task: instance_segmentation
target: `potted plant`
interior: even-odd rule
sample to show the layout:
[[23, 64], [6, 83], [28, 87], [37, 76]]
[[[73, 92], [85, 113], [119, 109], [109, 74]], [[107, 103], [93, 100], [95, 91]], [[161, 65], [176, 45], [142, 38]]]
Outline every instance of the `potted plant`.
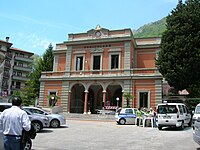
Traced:
[[135, 97], [131, 94], [129, 93], [124, 93], [123, 96], [127, 101], [127, 107], [131, 107], [129, 105], [129, 101]]
[[58, 96], [54, 94], [51, 94], [47, 96], [47, 98], [49, 101], [49, 105], [50, 107], [54, 107], [56, 105], [57, 101], [59, 98]]

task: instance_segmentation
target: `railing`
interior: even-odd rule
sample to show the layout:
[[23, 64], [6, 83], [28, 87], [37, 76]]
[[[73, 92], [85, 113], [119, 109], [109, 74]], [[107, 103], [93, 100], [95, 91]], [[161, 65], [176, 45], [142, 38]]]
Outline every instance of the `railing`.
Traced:
[[138, 68], [136, 69], [116, 69], [110, 70], [112, 69], [106, 70], [88, 70], [72, 71], [68, 72], [66, 71], [52, 72], [54, 71], [48, 72], [42, 72], [42, 76], [50, 77], [53, 76], [63, 76], [78, 77], [99, 77], [106, 76], [104, 77], [125, 76], [131, 75], [134, 76], [141, 76], [156, 75], [160, 75], [160, 74], [156, 68]]
[[12, 59], [12, 56], [14, 56], [10, 53], [6, 53], [6, 57]]
[[15, 56], [15, 59], [18, 60], [27, 62], [31, 62], [30, 63], [34, 61], [30, 58], [21, 56]]
[[26, 71], [31, 72], [32, 68], [30, 67], [25, 67], [17, 65], [15, 66], [14, 67], [15, 70]]

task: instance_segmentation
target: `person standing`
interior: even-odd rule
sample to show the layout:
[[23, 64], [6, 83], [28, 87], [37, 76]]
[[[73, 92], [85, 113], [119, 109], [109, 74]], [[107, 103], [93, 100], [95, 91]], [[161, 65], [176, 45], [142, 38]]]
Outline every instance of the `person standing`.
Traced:
[[4, 110], [1, 114], [0, 117], [0, 127], [3, 131], [4, 149], [7, 150], [20, 150], [21, 144], [22, 131], [23, 129], [27, 131], [29, 131], [31, 127], [31, 123], [28, 116], [26, 112], [20, 108], [22, 103], [22, 101], [21, 97], [16, 96], [12, 98], [12, 107]]
[[149, 113], [150, 117], [153, 117], [153, 125], [155, 129], [157, 127], [156, 120], [156, 112], [152, 109], [154, 108], [150, 108], [150, 112]]

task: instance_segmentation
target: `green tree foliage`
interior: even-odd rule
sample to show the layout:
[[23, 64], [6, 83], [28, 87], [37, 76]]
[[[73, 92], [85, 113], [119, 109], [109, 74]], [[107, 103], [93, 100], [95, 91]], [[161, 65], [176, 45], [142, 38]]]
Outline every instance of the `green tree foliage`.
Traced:
[[53, 54], [52, 50], [53, 52], [53, 48], [52, 44], [50, 44], [47, 49], [45, 53], [43, 55], [43, 67], [44, 67], [42, 71], [52, 71], [53, 69], [53, 62], [54, 58]]
[[48, 48], [45, 53], [44, 53], [42, 57], [40, 56], [36, 57], [34, 60], [33, 66], [33, 70], [30, 74], [29, 76], [29, 80], [26, 83], [27, 86], [25, 87], [24, 94], [24, 98], [27, 102], [26, 103], [27, 105], [32, 104], [34, 104], [35, 100], [39, 97], [40, 87], [40, 82], [39, 80], [41, 76], [41, 72], [44, 71], [52, 71], [53, 69], [53, 54], [52, 52], [53, 48], [51, 44], [48, 47]]
[[200, 42], [200, 10], [200, 0], [189, 0], [184, 3], [183, 4], [180, 0], [177, 6], [166, 19], [167, 25], [167, 30], [163, 34], [161, 44], [161, 50], [158, 58], [156, 62], [159, 70], [164, 77], [165, 77], [168, 82], [170, 86], [174, 87], [177, 91], [180, 90], [187, 89], [191, 95], [195, 86], [200, 83]]

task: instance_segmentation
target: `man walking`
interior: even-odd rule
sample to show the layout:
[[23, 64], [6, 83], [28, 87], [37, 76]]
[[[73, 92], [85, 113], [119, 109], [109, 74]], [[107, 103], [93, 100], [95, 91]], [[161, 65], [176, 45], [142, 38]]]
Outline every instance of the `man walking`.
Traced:
[[20, 107], [22, 103], [22, 99], [19, 97], [13, 97], [12, 100], [12, 107], [4, 110], [1, 114], [0, 117], [0, 128], [2, 128], [4, 136], [4, 149], [7, 150], [20, 150], [21, 143], [22, 131], [23, 129], [27, 131], [29, 131], [31, 127], [31, 123], [28, 116], [26, 112], [20, 108]]

